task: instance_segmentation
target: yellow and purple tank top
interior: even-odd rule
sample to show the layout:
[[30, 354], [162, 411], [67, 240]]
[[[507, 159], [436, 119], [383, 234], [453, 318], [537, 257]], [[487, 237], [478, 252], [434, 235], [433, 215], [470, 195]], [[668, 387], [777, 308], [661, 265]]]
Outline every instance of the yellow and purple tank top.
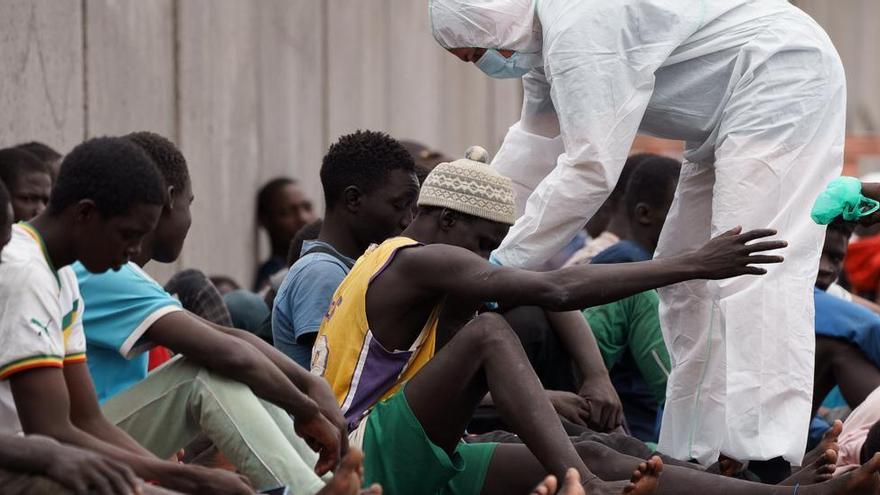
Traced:
[[312, 352], [311, 373], [323, 376], [329, 383], [351, 429], [357, 424], [365, 412], [378, 402], [389, 397], [399, 390], [404, 383], [415, 375], [434, 355], [440, 304], [435, 307], [413, 344], [406, 350], [387, 350], [376, 339], [370, 329], [366, 313], [366, 294], [371, 282], [386, 269], [400, 250], [420, 246], [417, 241], [404, 237], [396, 237], [369, 248], [358, 260], [336, 291], [323, 320]]

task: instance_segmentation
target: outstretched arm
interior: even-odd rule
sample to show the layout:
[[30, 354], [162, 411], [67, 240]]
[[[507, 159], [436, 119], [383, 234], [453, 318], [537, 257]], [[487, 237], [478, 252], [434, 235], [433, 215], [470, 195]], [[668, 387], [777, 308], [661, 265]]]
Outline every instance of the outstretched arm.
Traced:
[[580, 265], [549, 272], [534, 272], [494, 265], [475, 254], [457, 247], [437, 244], [411, 250], [403, 250], [398, 254], [399, 274], [420, 274], [407, 281], [428, 298], [447, 293], [476, 300], [495, 301], [505, 305], [537, 305], [553, 311], [569, 311], [607, 303], [641, 292], [693, 279], [720, 279], [746, 275], [760, 275], [766, 273], [765, 269], [750, 265], [782, 262], [782, 256], [760, 254], [765, 251], [780, 249], [788, 244], [782, 241], [749, 242], [775, 235], [774, 230], [756, 230], [742, 233], [736, 228], [713, 239], [697, 251], [676, 257], [633, 263], [601, 265]]

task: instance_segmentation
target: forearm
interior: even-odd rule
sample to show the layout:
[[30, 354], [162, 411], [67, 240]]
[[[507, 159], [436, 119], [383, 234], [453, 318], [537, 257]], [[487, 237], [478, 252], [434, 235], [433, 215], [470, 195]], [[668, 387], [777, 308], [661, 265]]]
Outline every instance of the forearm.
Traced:
[[667, 258], [637, 263], [580, 265], [542, 275], [556, 281], [557, 286], [549, 295], [540, 297], [549, 297], [547, 309], [558, 311], [577, 310], [616, 301], [644, 291], [702, 277], [695, 261], [686, 256]]
[[22, 437], [4, 435], [0, 441], [0, 467], [16, 471], [35, 473], [43, 473], [47, 468], [46, 463], [50, 460], [50, 450], [54, 442], [48, 438], [42, 438], [38, 436]]
[[256, 347], [246, 342], [238, 343], [235, 352], [236, 358], [218, 363], [214, 366], [208, 365], [212, 371], [249, 386], [255, 395], [280, 407], [295, 417], [302, 418], [310, 418], [319, 412], [318, 405], [290, 380], [281, 369]]
[[551, 312], [547, 311], [547, 318], [577, 368], [585, 379], [608, 377], [608, 373], [596, 340], [588, 323], [580, 311], [558, 312]]
[[150, 454], [143, 455], [118, 446], [96, 437], [69, 423], [65, 425], [55, 425], [50, 428], [44, 428], [39, 431], [28, 427], [28, 433], [36, 433], [45, 435], [57, 441], [102, 454], [108, 457], [127, 464], [140, 478], [151, 481], [157, 481], [166, 486], [172, 487], [179, 475], [175, 470], [175, 464], [159, 460]]
[[155, 458], [155, 455], [142, 446], [124, 431], [115, 425], [111, 424], [102, 414], [100, 417], [93, 418], [73, 423], [77, 428], [107, 443], [141, 456]]
[[312, 374], [300, 366], [281, 352], [258, 337], [246, 331], [222, 327], [214, 325], [216, 329], [235, 337], [239, 338], [251, 344], [276, 366], [296, 388], [317, 404], [321, 408], [327, 410], [339, 408], [336, 399], [326, 382], [321, 378]]

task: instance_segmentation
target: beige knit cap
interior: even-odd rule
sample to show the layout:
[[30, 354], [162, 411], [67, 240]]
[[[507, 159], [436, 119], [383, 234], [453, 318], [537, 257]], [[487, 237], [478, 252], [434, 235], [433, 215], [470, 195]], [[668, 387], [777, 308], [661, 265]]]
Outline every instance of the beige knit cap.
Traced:
[[443, 207], [466, 214], [496, 222], [513, 225], [515, 218], [515, 207], [512, 184], [510, 180], [486, 165], [489, 156], [486, 150], [478, 146], [472, 146], [465, 153], [465, 158], [437, 165], [428, 176], [422, 186], [418, 202], [418, 206], [428, 206]]

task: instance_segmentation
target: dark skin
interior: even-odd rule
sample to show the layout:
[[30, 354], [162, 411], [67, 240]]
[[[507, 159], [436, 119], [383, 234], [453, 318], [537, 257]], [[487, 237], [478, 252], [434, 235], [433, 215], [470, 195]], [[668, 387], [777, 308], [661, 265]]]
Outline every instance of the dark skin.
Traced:
[[48, 173], [31, 172], [19, 175], [9, 189], [13, 209], [15, 213], [15, 221], [26, 221], [35, 217], [43, 211], [47, 206], [52, 185], [52, 178]]
[[[246, 482], [234, 474], [164, 461], [153, 457], [121, 430], [110, 424], [101, 416], [86, 363], [75, 363], [62, 368], [37, 368], [12, 375], [9, 380], [21, 424], [25, 433], [46, 435], [59, 441], [95, 452], [127, 465], [141, 478], [160, 482], [167, 487], [187, 492], [206, 490], [211, 493], [241, 494], [252, 492]], [[139, 253], [144, 236], [155, 227], [162, 209], [157, 205], [136, 204], [126, 213], [105, 218], [91, 200], [84, 199], [56, 214], [45, 211], [32, 221], [31, 225], [43, 238], [51, 265], [57, 268], [66, 266], [78, 260], [89, 270], [96, 273], [118, 268]]]
[[[143, 492], [142, 482], [138, 480], [133, 471], [125, 465], [95, 453], [81, 449], [63, 445], [48, 437], [38, 435], [25, 437], [3, 435], [0, 439], [0, 466], [10, 470], [44, 476], [55, 481], [77, 495], [96, 493], [100, 495], [108, 495]], [[94, 487], [92, 492], [89, 487]]]
[[[143, 335], [153, 343], [163, 346], [212, 371], [248, 385], [257, 396], [279, 406], [296, 418], [295, 429], [320, 456], [316, 469], [317, 474], [323, 474], [335, 468], [347, 447], [345, 421], [327, 384], [251, 333], [232, 328], [223, 327], [204, 320], [189, 312], [174, 312], [160, 318]], [[142, 249], [132, 261], [142, 267], [151, 260], [173, 262], [179, 255], [191, 224], [190, 206], [194, 198], [189, 183], [181, 190], [169, 187], [165, 206], [154, 230], [145, 236]]]
[[355, 260], [373, 243], [379, 243], [390, 237], [400, 234], [413, 219], [412, 206], [418, 197], [419, 189], [418, 179], [415, 173], [400, 169], [391, 170], [382, 186], [373, 191], [364, 191], [354, 185], [348, 186], [337, 204], [327, 206], [327, 211], [319, 234], [318, 239], [331, 245], [342, 254]]
[[[848, 404], [855, 407], [880, 385], [880, 370], [855, 346], [842, 340], [817, 335], [816, 342], [816, 364], [814, 374], [814, 386], [812, 414], [815, 415], [824, 399], [834, 386], [839, 385], [842, 393]], [[849, 236], [838, 230], [829, 228], [826, 232], [826, 238], [821, 257], [816, 287], [826, 291], [830, 285], [836, 281], [841, 271], [846, 253]]]
[[272, 256], [285, 258], [290, 241], [299, 229], [316, 219], [311, 200], [307, 199], [299, 187], [295, 184], [288, 184], [275, 191], [270, 201], [268, 212], [265, 216], [259, 219], [261, 224], [269, 233], [272, 249]]
[[[419, 184], [415, 173], [400, 169], [391, 170], [382, 186], [373, 191], [364, 191], [354, 185], [348, 186], [337, 204], [329, 205], [317, 239], [331, 245], [342, 254], [352, 259], [356, 259], [373, 243], [380, 243], [386, 239], [400, 234], [413, 219], [413, 207], [419, 194]], [[299, 342], [305, 345], [313, 344], [318, 332], [304, 334], [299, 337]]]
[[7, 203], [5, 207], [5, 213], [0, 214], [0, 218], [2, 218], [2, 223], [0, 223], [0, 252], [2, 252], [2, 248], [8, 244], [11, 238], [11, 234], [14, 215], [11, 204]]
[[[740, 234], [738, 228], [715, 239], [695, 253], [677, 258], [621, 265], [586, 265], [545, 273], [531, 272], [492, 265], [486, 260], [507, 233], [508, 226], [459, 214], [447, 209], [423, 210], [402, 234], [426, 245], [422, 247], [402, 249], [371, 284], [366, 296], [366, 311], [372, 333], [386, 349], [408, 349], [420, 332], [432, 309], [452, 293], [457, 306], [444, 305], [442, 311], [454, 321], [467, 321], [481, 301], [494, 300], [503, 305], [536, 305], [555, 311], [567, 311], [609, 302], [638, 292], [694, 278], [718, 279], [747, 274], [763, 274], [764, 270], [749, 264], [781, 263], [782, 257], [760, 254], [764, 251], [785, 247], [784, 241], [758, 241], [776, 232], [765, 230]], [[548, 472], [562, 478], [569, 467], [575, 467], [596, 493], [611, 493], [626, 489], [642, 490], [644, 485], [630, 486], [605, 485], [589, 472], [567, 437], [527, 360], [519, 343], [502, 318], [484, 314], [461, 328], [438, 328], [438, 342], [448, 342], [409, 383], [405, 390], [408, 402], [431, 440], [451, 454], [482, 397], [489, 391], [504, 420], [524, 439], [526, 445], [499, 445], [490, 467], [483, 493], [525, 493]]]

